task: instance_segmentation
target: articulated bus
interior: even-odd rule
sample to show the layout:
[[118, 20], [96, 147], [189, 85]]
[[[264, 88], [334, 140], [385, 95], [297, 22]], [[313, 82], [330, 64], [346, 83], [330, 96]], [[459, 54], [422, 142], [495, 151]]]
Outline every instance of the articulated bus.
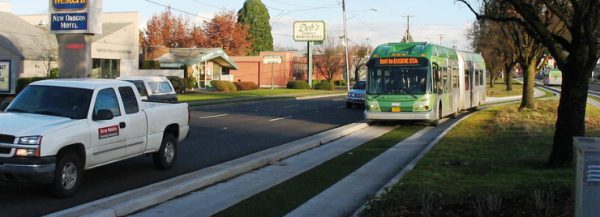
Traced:
[[480, 54], [459, 51], [434, 44], [420, 43], [389, 43], [378, 46], [373, 52], [368, 63], [367, 88], [364, 114], [367, 121], [382, 120], [421, 120], [428, 121], [435, 125], [439, 124], [440, 119], [449, 115], [456, 116], [459, 111], [469, 109], [478, 109], [485, 99], [485, 63]]
[[556, 86], [560, 86], [562, 83], [562, 72], [558, 69], [551, 69], [543, 74], [543, 84], [547, 86], [556, 85]]

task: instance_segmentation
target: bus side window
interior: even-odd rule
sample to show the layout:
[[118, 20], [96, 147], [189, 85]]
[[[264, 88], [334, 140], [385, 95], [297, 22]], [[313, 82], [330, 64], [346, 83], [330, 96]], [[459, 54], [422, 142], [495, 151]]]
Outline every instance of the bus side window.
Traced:
[[441, 92], [441, 86], [440, 71], [439, 67], [435, 66], [433, 67], [434, 75], [434, 90], [436, 94], [440, 94]]
[[470, 90], [470, 86], [469, 75], [471, 74], [470, 70], [465, 70], [465, 75], [464, 79], [465, 83], [464, 81], [465, 86], [465, 90], [468, 90], [466, 91]]
[[484, 79], [485, 71], [483, 70], [479, 71], [481, 72], [480, 80], [480, 84], [483, 85], [485, 85], [485, 77]]
[[443, 84], [442, 82], [443, 86], [443, 93], [448, 93], [449, 91], [448, 84], [449, 86], [448, 73], [448, 68], [446, 67], [441, 68], [443, 69], [442, 75], [443, 77]]

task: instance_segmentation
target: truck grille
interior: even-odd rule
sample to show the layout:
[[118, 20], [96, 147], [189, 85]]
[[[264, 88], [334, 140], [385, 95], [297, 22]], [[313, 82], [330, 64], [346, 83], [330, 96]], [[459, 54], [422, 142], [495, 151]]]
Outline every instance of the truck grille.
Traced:
[[4, 143], [13, 144], [15, 139], [15, 137], [13, 136], [0, 134], [0, 143]]
[[11, 150], [11, 148], [8, 148], [0, 147], [0, 154], [10, 154]]

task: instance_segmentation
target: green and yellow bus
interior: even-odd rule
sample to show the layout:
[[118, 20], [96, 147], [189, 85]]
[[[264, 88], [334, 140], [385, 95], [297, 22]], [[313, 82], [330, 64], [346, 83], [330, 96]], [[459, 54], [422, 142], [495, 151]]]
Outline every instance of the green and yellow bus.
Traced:
[[485, 99], [485, 63], [480, 54], [459, 51], [430, 43], [415, 42], [417, 43], [389, 43], [378, 46], [373, 52], [368, 63], [367, 88], [365, 106], [365, 117], [366, 121], [381, 120], [421, 120], [430, 121], [433, 125], [437, 125], [440, 119], [449, 115], [457, 115], [459, 111], [467, 109], [478, 109]]

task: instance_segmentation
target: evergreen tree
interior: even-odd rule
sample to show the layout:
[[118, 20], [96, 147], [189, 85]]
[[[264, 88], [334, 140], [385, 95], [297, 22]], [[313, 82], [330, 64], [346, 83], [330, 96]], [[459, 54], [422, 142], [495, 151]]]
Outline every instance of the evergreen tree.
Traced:
[[250, 38], [252, 42], [251, 50], [249, 51], [249, 55], [258, 55], [262, 51], [273, 51], [273, 38], [271, 34], [270, 16], [266, 7], [260, 0], [246, 0], [244, 4], [243, 8], [238, 11], [238, 23], [249, 26], [250, 34]]

